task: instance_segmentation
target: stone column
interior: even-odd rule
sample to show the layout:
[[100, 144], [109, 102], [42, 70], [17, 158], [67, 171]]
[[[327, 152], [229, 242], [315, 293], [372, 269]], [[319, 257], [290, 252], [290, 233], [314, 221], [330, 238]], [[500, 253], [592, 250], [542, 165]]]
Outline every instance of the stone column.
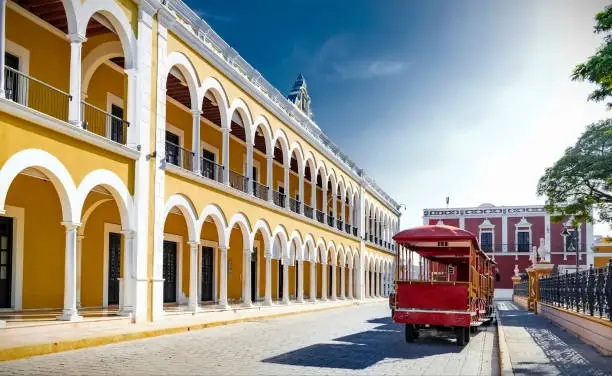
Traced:
[[299, 198], [299, 202], [298, 207], [299, 213], [304, 214], [304, 205], [305, 201], [304, 188], [304, 179], [305, 179], [304, 175], [304, 171], [300, 171], [298, 179], [299, 181], [299, 194], [298, 192]]
[[273, 186], [274, 188], [273, 181], [273, 152], [269, 152], [266, 156], [267, 160], [267, 176], [268, 196], [268, 200], [269, 202], [273, 202]]
[[199, 242], [194, 242], [190, 241], [189, 244], [190, 248], [190, 252], [189, 283], [189, 310], [193, 312], [197, 312], [198, 308], [198, 258]]
[[348, 277], [349, 281], [348, 288], [348, 297], [351, 299], [353, 299], [353, 284], [354, 284], [352, 271], [354, 270], [350, 267], [349, 266], [348, 273]]
[[364, 285], [365, 291], [364, 298], [368, 298], [370, 295], [370, 284], [369, 271], [370, 270], [366, 269], [364, 271]]
[[249, 194], [253, 194], [253, 178], [253, 145], [249, 143], [247, 143], [246, 148], [246, 172], [245, 176], [247, 177], [247, 193]]
[[289, 298], [289, 260], [283, 260], [283, 294], [282, 303], [285, 304], [289, 304], [290, 299]]
[[220, 279], [219, 305], [226, 310], [228, 308], [227, 291], [227, 247], [222, 246], [218, 248], [220, 255], [220, 269], [221, 267]]
[[[311, 171], [311, 180], [312, 178], [311, 187], [311, 205], [313, 209], [313, 218], [316, 219], [317, 203], [317, 178], [316, 173], [315, 173]], [[314, 176], [312, 175], [315, 174]]]
[[76, 280], [77, 286], [77, 308], [81, 308], [81, 283], [82, 275], [81, 277], [82, 265], [82, 246], [83, 240], [85, 236], [81, 234], [77, 234], [77, 252], [76, 256], [77, 268], [77, 282]]
[[345, 272], [346, 266], [342, 265], [340, 269], [341, 278], [340, 276], [341, 284], [341, 289], [340, 293], [341, 295], [340, 297], [343, 301], [346, 297], [346, 292], [345, 294], [346, 287], [346, 283]]
[[82, 122], [81, 111], [81, 59], [82, 43], [86, 40], [85, 36], [78, 34], [72, 34], [69, 36], [70, 42], [70, 68], [69, 89], [69, 93], [71, 96], [71, 100], [69, 101], [68, 118], [70, 123], [80, 127]]
[[290, 163], [285, 163], [284, 170], [284, 182], [285, 198], [284, 200], [285, 208], [289, 208], [290, 187], [290, 183], [289, 174]]
[[321, 211], [324, 215], [324, 223], [327, 223], [327, 217], [326, 219], [327, 213], [327, 187], [326, 182], [323, 182], [322, 196], [322, 200], [321, 205], [322, 206]]
[[266, 250], [265, 259], [265, 292], [264, 305], [268, 306], [272, 306], [272, 291], [271, 284], [272, 286], [271, 279], [272, 272], [271, 265], [271, 254]]
[[322, 282], [321, 280], [322, 285], [322, 289], [321, 300], [326, 301], [327, 299], [327, 276], [328, 272], [327, 265], [326, 263], [322, 263]]
[[135, 231], [126, 230], [121, 232], [124, 236], [124, 248], [123, 267], [122, 290], [119, 295], [123, 298], [119, 315], [130, 316], [134, 314], [135, 298], [136, 293], [135, 291], [136, 285], [134, 268], [135, 262], [134, 260], [135, 256]]
[[5, 89], [5, 58], [6, 26], [6, 0], [0, 0], [0, 98], [6, 98]]
[[316, 276], [317, 278], [316, 271], [316, 264], [314, 261], [310, 261], [310, 295], [309, 297], [311, 302], [315, 302], [316, 300]]
[[78, 315], [76, 304], [77, 304], [76, 285], [76, 276], [77, 272], [76, 263], [76, 253], [77, 244], [76, 239], [78, 226], [81, 224], [68, 222], [61, 222], [66, 228], [65, 253], [64, 292], [64, 305], [62, 315], [57, 317], [58, 320], [67, 321], [78, 321], [82, 320], [82, 317]]
[[229, 182], [229, 173], [230, 169], [229, 160], [229, 143], [230, 129], [225, 127], [222, 131], [222, 153], [223, 175], [223, 183], [227, 185]]
[[193, 117], [193, 129], [192, 140], [193, 164], [192, 168], [194, 172], [201, 175], [201, 154], [202, 152], [200, 142], [201, 144], [200, 129], [200, 118], [202, 111], [198, 109], [192, 109]]
[[297, 302], [302, 303], [304, 300], [304, 295], [303, 276], [304, 272], [303, 271], [303, 260], [298, 260], [297, 265], [298, 278], [297, 295]]
[[331, 286], [332, 288], [330, 300], [336, 300], [337, 283], [336, 272], [336, 265], [334, 264], [330, 264], [331, 272]]
[[243, 289], [242, 294], [243, 302], [243, 306], [248, 307], [252, 307], [251, 292], [251, 266], [250, 268], [252, 251], [253, 250], [246, 248], [243, 251], [243, 272], [244, 280], [242, 285]]

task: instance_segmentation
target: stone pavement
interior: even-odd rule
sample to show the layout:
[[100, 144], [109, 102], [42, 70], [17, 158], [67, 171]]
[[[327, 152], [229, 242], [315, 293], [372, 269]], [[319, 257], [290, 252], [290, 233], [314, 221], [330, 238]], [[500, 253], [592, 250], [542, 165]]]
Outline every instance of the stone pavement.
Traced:
[[495, 328], [481, 329], [464, 348], [457, 346], [454, 339], [425, 337], [409, 344], [404, 342], [402, 326], [392, 323], [387, 303], [379, 302], [332, 310], [244, 323], [60, 353], [0, 363], [0, 375], [60, 374], [65, 375], [87, 374], [140, 375], [211, 374], [269, 375], [340, 374], [462, 375], [484, 375], [497, 374], [498, 364], [494, 348]]
[[497, 302], [497, 309], [501, 320], [499, 330], [503, 329], [513, 370], [516, 375], [578, 375], [582, 376], [591, 375], [612, 375], [612, 357], [601, 356], [593, 347], [584, 343], [572, 334], [567, 332], [560, 327], [543, 317], [524, 310], [510, 301]]

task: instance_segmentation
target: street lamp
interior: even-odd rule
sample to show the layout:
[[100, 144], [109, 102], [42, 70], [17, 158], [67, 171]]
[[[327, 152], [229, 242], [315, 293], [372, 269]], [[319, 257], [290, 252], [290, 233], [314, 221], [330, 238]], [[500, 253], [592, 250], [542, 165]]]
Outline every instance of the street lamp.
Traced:
[[564, 228], [561, 234], [561, 235], [565, 237], [566, 240], [566, 244], [569, 244], [569, 249], [567, 249], [571, 252], [575, 251], [576, 253], [576, 272], [580, 271], [579, 270], [579, 249], [576, 243], [577, 241], [577, 233], [574, 229], [573, 231], [568, 231], [568, 229], [564, 224]]

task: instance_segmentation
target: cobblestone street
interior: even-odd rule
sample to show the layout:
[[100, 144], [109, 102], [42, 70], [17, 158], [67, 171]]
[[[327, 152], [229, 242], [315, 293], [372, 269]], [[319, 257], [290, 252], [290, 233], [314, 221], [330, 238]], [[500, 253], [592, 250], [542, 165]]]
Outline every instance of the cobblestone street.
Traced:
[[179, 334], [48, 355], [8, 362], [0, 364], [0, 374], [59, 374], [66, 375], [85, 374], [140, 375], [161, 374], [165, 375], [184, 374], [337, 374], [482, 375], [497, 374], [498, 364], [494, 349], [495, 332], [493, 327], [480, 330], [465, 348], [458, 347], [452, 339], [425, 337], [412, 344], [404, 343], [402, 327], [391, 322], [387, 303], [369, 303], [358, 306], [261, 321], [255, 321]]

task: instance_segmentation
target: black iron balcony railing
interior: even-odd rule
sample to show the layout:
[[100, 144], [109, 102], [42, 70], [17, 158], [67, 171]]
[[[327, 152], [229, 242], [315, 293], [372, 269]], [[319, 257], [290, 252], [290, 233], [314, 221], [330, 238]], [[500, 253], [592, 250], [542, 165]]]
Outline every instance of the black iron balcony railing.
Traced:
[[322, 212], [318, 210], [316, 212], [316, 218], [318, 222], [323, 223], [325, 222], [325, 214]]
[[336, 221], [336, 228], [341, 231], [342, 231], [344, 226], [342, 225], [344, 225], [342, 220], [338, 219]]
[[285, 208], [285, 194], [277, 191], [273, 191], [273, 200], [276, 205], [280, 207]]
[[513, 294], [517, 296], [524, 297], [528, 297], [528, 281], [523, 281], [519, 283], [514, 285], [514, 290]]
[[375, 235], [373, 243], [374, 242], [376, 244], [378, 244], [379, 240], [380, 239], [376, 236]]
[[258, 198], [262, 200], [268, 200], [268, 197], [269, 187], [266, 186], [254, 181], [253, 184], [253, 195]]
[[234, 188], [243, 192], [248, 192], [248, 178], [234, 171], [230, 170], [229, 173], [229, 183], [230, 187]]
[[290, 210], [294, 212], [299, 214], [300, 212], [300, 202], [295, 199], [290, 197], [289, 200], [289, 202]]
[[68, 114], [69, 102], [73, 99], [70, 95], [46, 83], [5, 65], [4, 77], [5, 79], [5, 97], [10, 100], [63, 121], [68, 121]]
[[542, 302], [550, 305], [575, 311], [579, 313], [595, 316], [612, 321], [612, 259], [610, 259], [607, 265], [599, 268], [595, 268], [591, 265], [590, 269], [571, 273], [566, 272], [562, 274], [555, 273], [540, 279], [540, 297]]
[[224, 167], [218, 164], [213, 161], [203, 157], [201, 157], [201, 172], [202, 176], [221, 183], [223, 182], [223, 175]]
[[333, 227], [334, 227], [334, 217], [330, 215], [328, 215], [327, 218], [327, 222], [328, 226]]
[[354, 236], [358, 236], [358, 231], [357, 227], [353, 227], [352, 230]]
[[188, 170], [193, 171], [193, 165], [194, 153], [191, 151], [183, 148], [173, 143], [166, 141], [166, 162], [182, 168]]
[[345, 223], [345, 232], [349, 234], [351, 233], [351, 225], [347, 223], [346, 225]]
[[127, 130], [129, 123], [121, 118], [83, 101], [81, 104], [81, 109], [82, 127], [90, 132], [98, 134], [118, 143], [125, 144], [127, 136]]
[[308, 206], [309, 205], [304, 205], [304, 215], [307, 217], [312, 219], [313, 217], [314, 212], [312, 207]]

